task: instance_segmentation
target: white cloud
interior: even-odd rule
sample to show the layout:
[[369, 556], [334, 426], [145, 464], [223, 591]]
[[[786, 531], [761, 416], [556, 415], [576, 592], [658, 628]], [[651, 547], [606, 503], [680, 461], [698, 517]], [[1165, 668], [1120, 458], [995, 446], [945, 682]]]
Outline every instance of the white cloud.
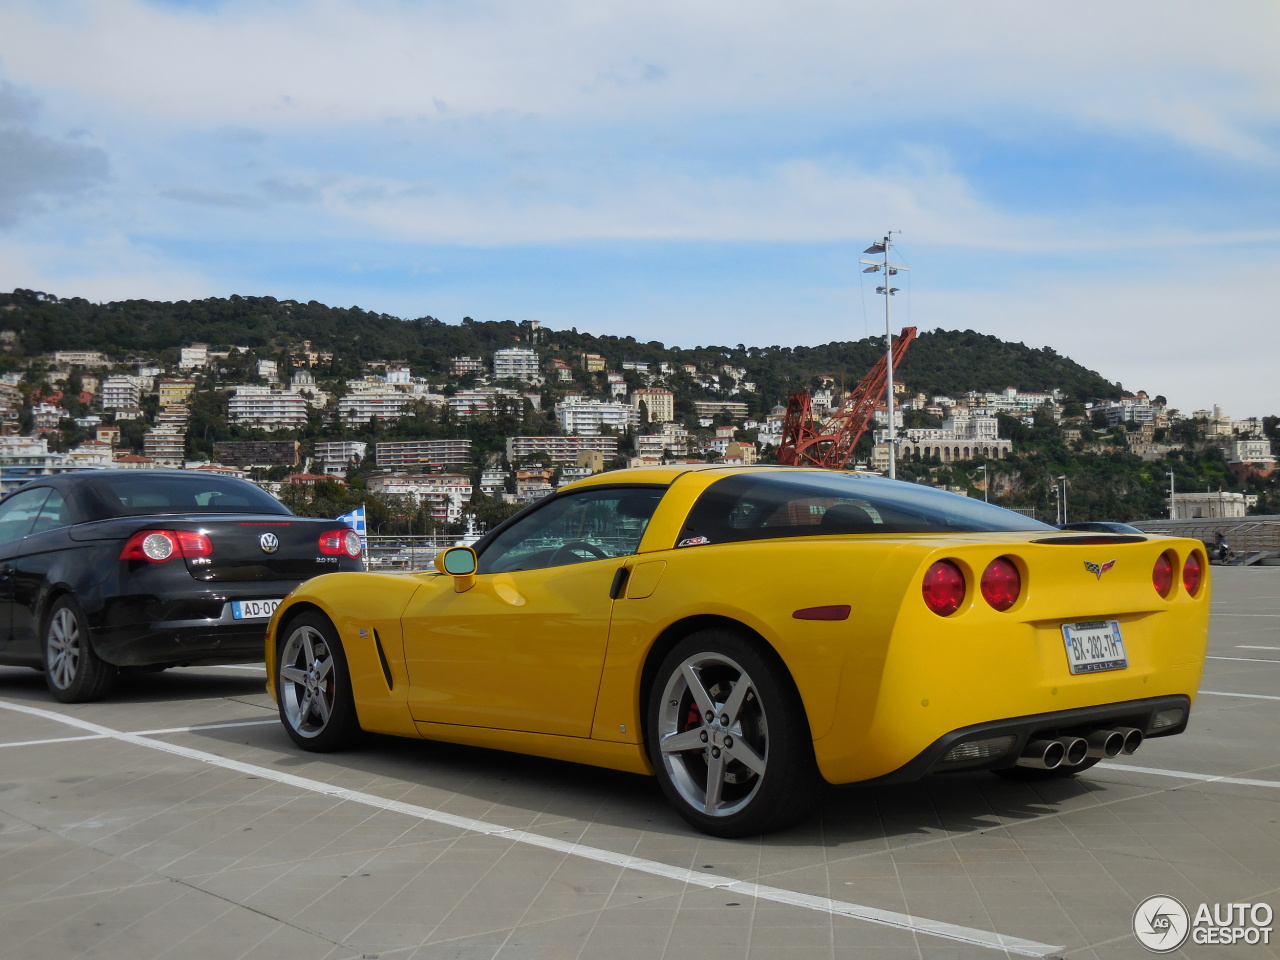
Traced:
[[419, 185], [368, 178], [351, 178], [327, 187], [323, 192], [328, 210], [374, 228], [380, 234], [413, 241], [483, 245], [573, 241], [584, 239], [825, 241], [882, 231], [884, 223], [912, 223], [913, 237], [934, 242], [964, 244], [982, 235], [1033, 236], [1033, 225], [996, 214], [974, 197], [963, 179], [945, 171], [902, 172], [895, 177], [855, 172], [836, 174], [807, 161], [780, 164], [757, 177], [723, 175], [698, 178], [673, 171], [644, 170], [620, 185], [617, 177], [564, 185], [561, 190], [521, 195], [520, 191], [494, 192], [477, 197], [425, 190]]
[[436, 122], [460, 117], [518, 115], [586, 121], [672, 117], [738, 110], [836, 112], [851, 124], [926, 117], [954, 118], [998, 128], [1020, 113], [1163, 137], [1244, 157], [1271, 156], [1262, 135], [1280, 106], [1280, 59], [1274, 56], [1280, 9], [1266, 0], [1243, 0], [1209, 7], [1189, 0], [1118, 3], [1103, 0], [1051, 5], [1009, 0], [918, 0], [887, 7], [869, 0], [794, 0], [790, 3], [582, 0], [532, 4], [518, 0], [409, 4], [380, 0], [240, 0], [219, 5], [210, 13], [162, 8], [136, 0], [17, 0], [0, 9], [0, 53], [8, 73], [22, 82], [191, 125], [324, 126], [410, 117]]
[[143, 298], [162, 300], [192, 299], [230, 292], [219, 290], [213, 282], [193, 269], [169, 265], [163, 256], [136, 244], [121, 234], [111, 233], [74, 244], [65, 244], [57, 241], [11, 240], [0, 236], [0, 290], [33, 289], [66, 297], [78, 296], [95, 302], [105, 302]]
[[1280, 409], [1276, 372], [1280, 341], [1280, 273], [1267, 263], [1232, 263], [1193, 273], [1175, 264], [1162, 272], [1118, 279], [1103, 275], [1076, 278], [1069, 284], [1056, 281], [987, 293], [941, 291], [917, 296], [914, 314], [922, 327], [970, 328], [1033, 347], [1048, 346], [1130, 389], [1161, 393], [1185, 413], [1222, 403], [1235, 416], [1274, 414]]

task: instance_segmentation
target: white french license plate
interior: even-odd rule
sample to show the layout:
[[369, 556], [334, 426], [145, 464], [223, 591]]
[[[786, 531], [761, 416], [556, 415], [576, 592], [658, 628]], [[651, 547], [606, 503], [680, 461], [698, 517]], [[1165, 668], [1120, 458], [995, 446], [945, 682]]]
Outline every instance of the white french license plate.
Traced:
[[1069, 668], [1072, 674], [1085, 674], [1128, 668], [1127, 657], [1118, 620], [1106, 620], [1063, 624], [1062, 629]]
[[233, 601], [232, 606], [233, 618], [238, 619], [269, 618], [283, 600], [281, 599], [261, 599], [259, 600]]

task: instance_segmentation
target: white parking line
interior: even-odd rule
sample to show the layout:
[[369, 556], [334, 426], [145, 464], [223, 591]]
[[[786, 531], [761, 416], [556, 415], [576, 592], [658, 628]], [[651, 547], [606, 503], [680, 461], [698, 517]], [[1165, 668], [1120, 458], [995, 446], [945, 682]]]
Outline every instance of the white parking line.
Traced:
[[1252, 699], [1262, 699], [1267, 700], [1280, 701], [1280, 696], [1228, 692], [1201, 690], [1199, 695], [1208, 695], [1232, 697], [1238, 697]]
[[1251, 650], [1280, 651], [1280, 647], [1274, 646], [1237, 645], [1236, 649]]
[[[270, 719], [243, 721], [158, 729], [130, 732], [130, 736], [151, 736], [163, 734], [193, 732], [197, 731], [279, 723], [278, 717]], [[88, 734], [82, 736], [59, 738], [52, 738], [13, 742], [0, 743], [0, 748], [28, 746], [111, 738], [109, 734]]]
[[1250, 613], [1220, 613], [1216, 612], [1212, 614], [1215, 617], [1249, 617], [1272, 618], [1280, 617], [1280, 613], [1248, 614]]
[[1185, 771], [1178, 771], [1136, 766], [1106, 762], [1102, 762], [1096, 765], [1095, 769], [1104, 769], [1135, 773], [1139, 773], [1205, 782], [1215, 782], [1241, 785], [1280, 788], [1280, 781], [1263, 780], [1204, 774]]
[[1233, 657], [1209, 656], [1205, 659], [1212, 660], [1230, 661], [1241, 662], [1259, 662], [1276, 664], [1280, 664], [1280, 660], [1269, 658], [1251, 658]]
[[47, 710], [0, 700], [0, 708], [66, 724], [104, 737], [160, 751], [311, 792], [460, 829], [668, 879], [691, 885], [854, 919], [1021, 956], [1045, 957], [1060, 951], [1062, 947], [910, 915], [715, 875], [532, 833], [353, 790], [162, 741], [150, 740], [142, 735], [117, 730]]

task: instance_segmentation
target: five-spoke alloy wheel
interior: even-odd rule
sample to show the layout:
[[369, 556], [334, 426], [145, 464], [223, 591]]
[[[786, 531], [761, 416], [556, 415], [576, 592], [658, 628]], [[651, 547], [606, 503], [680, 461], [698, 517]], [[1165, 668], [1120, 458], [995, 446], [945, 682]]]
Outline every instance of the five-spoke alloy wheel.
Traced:
[[720, 630], [703, 630], [681, 641], [665, 658], [655, 678], [649, 701], [647, 740], [651, 761], [664, 791], [684, 818], [700, 829], [717, 836], [739, 836], [781, 828], [807, 816], [816, 801], [818, 780], [808, 726], [798, 694], [781, 664], [773, 662], [752, 643], [735, 634]]
[[350, 674], [337, 632], [327, 618], [317, 613], [305, 613], [289, 622], [279, 636], [278, 649], [277, 693], [281, 718], [291, 738], [305, 749], [318, 752], [337, 750], [349, 745], [359, 731], [350, 685]]
[[101, 660], [92, 647], [85, 616], [78, 603], [68, 594], [54, 601], [45, 618], [42, 643], [44, 668], [47, 686], [55, 698], [64, 703], [88, 702], [100, 699], [112, 685], [118, 672], [116, 667]]

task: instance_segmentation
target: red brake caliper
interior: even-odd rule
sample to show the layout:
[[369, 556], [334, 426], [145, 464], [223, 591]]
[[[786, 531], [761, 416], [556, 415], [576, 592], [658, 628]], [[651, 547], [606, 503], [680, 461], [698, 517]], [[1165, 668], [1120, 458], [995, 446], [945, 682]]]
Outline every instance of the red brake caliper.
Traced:
[[684, 730], [686, 731], [701, 725], [702, 721], [701, 715], [695, 702], [690, 704], [689, 711], [687, 715]]

